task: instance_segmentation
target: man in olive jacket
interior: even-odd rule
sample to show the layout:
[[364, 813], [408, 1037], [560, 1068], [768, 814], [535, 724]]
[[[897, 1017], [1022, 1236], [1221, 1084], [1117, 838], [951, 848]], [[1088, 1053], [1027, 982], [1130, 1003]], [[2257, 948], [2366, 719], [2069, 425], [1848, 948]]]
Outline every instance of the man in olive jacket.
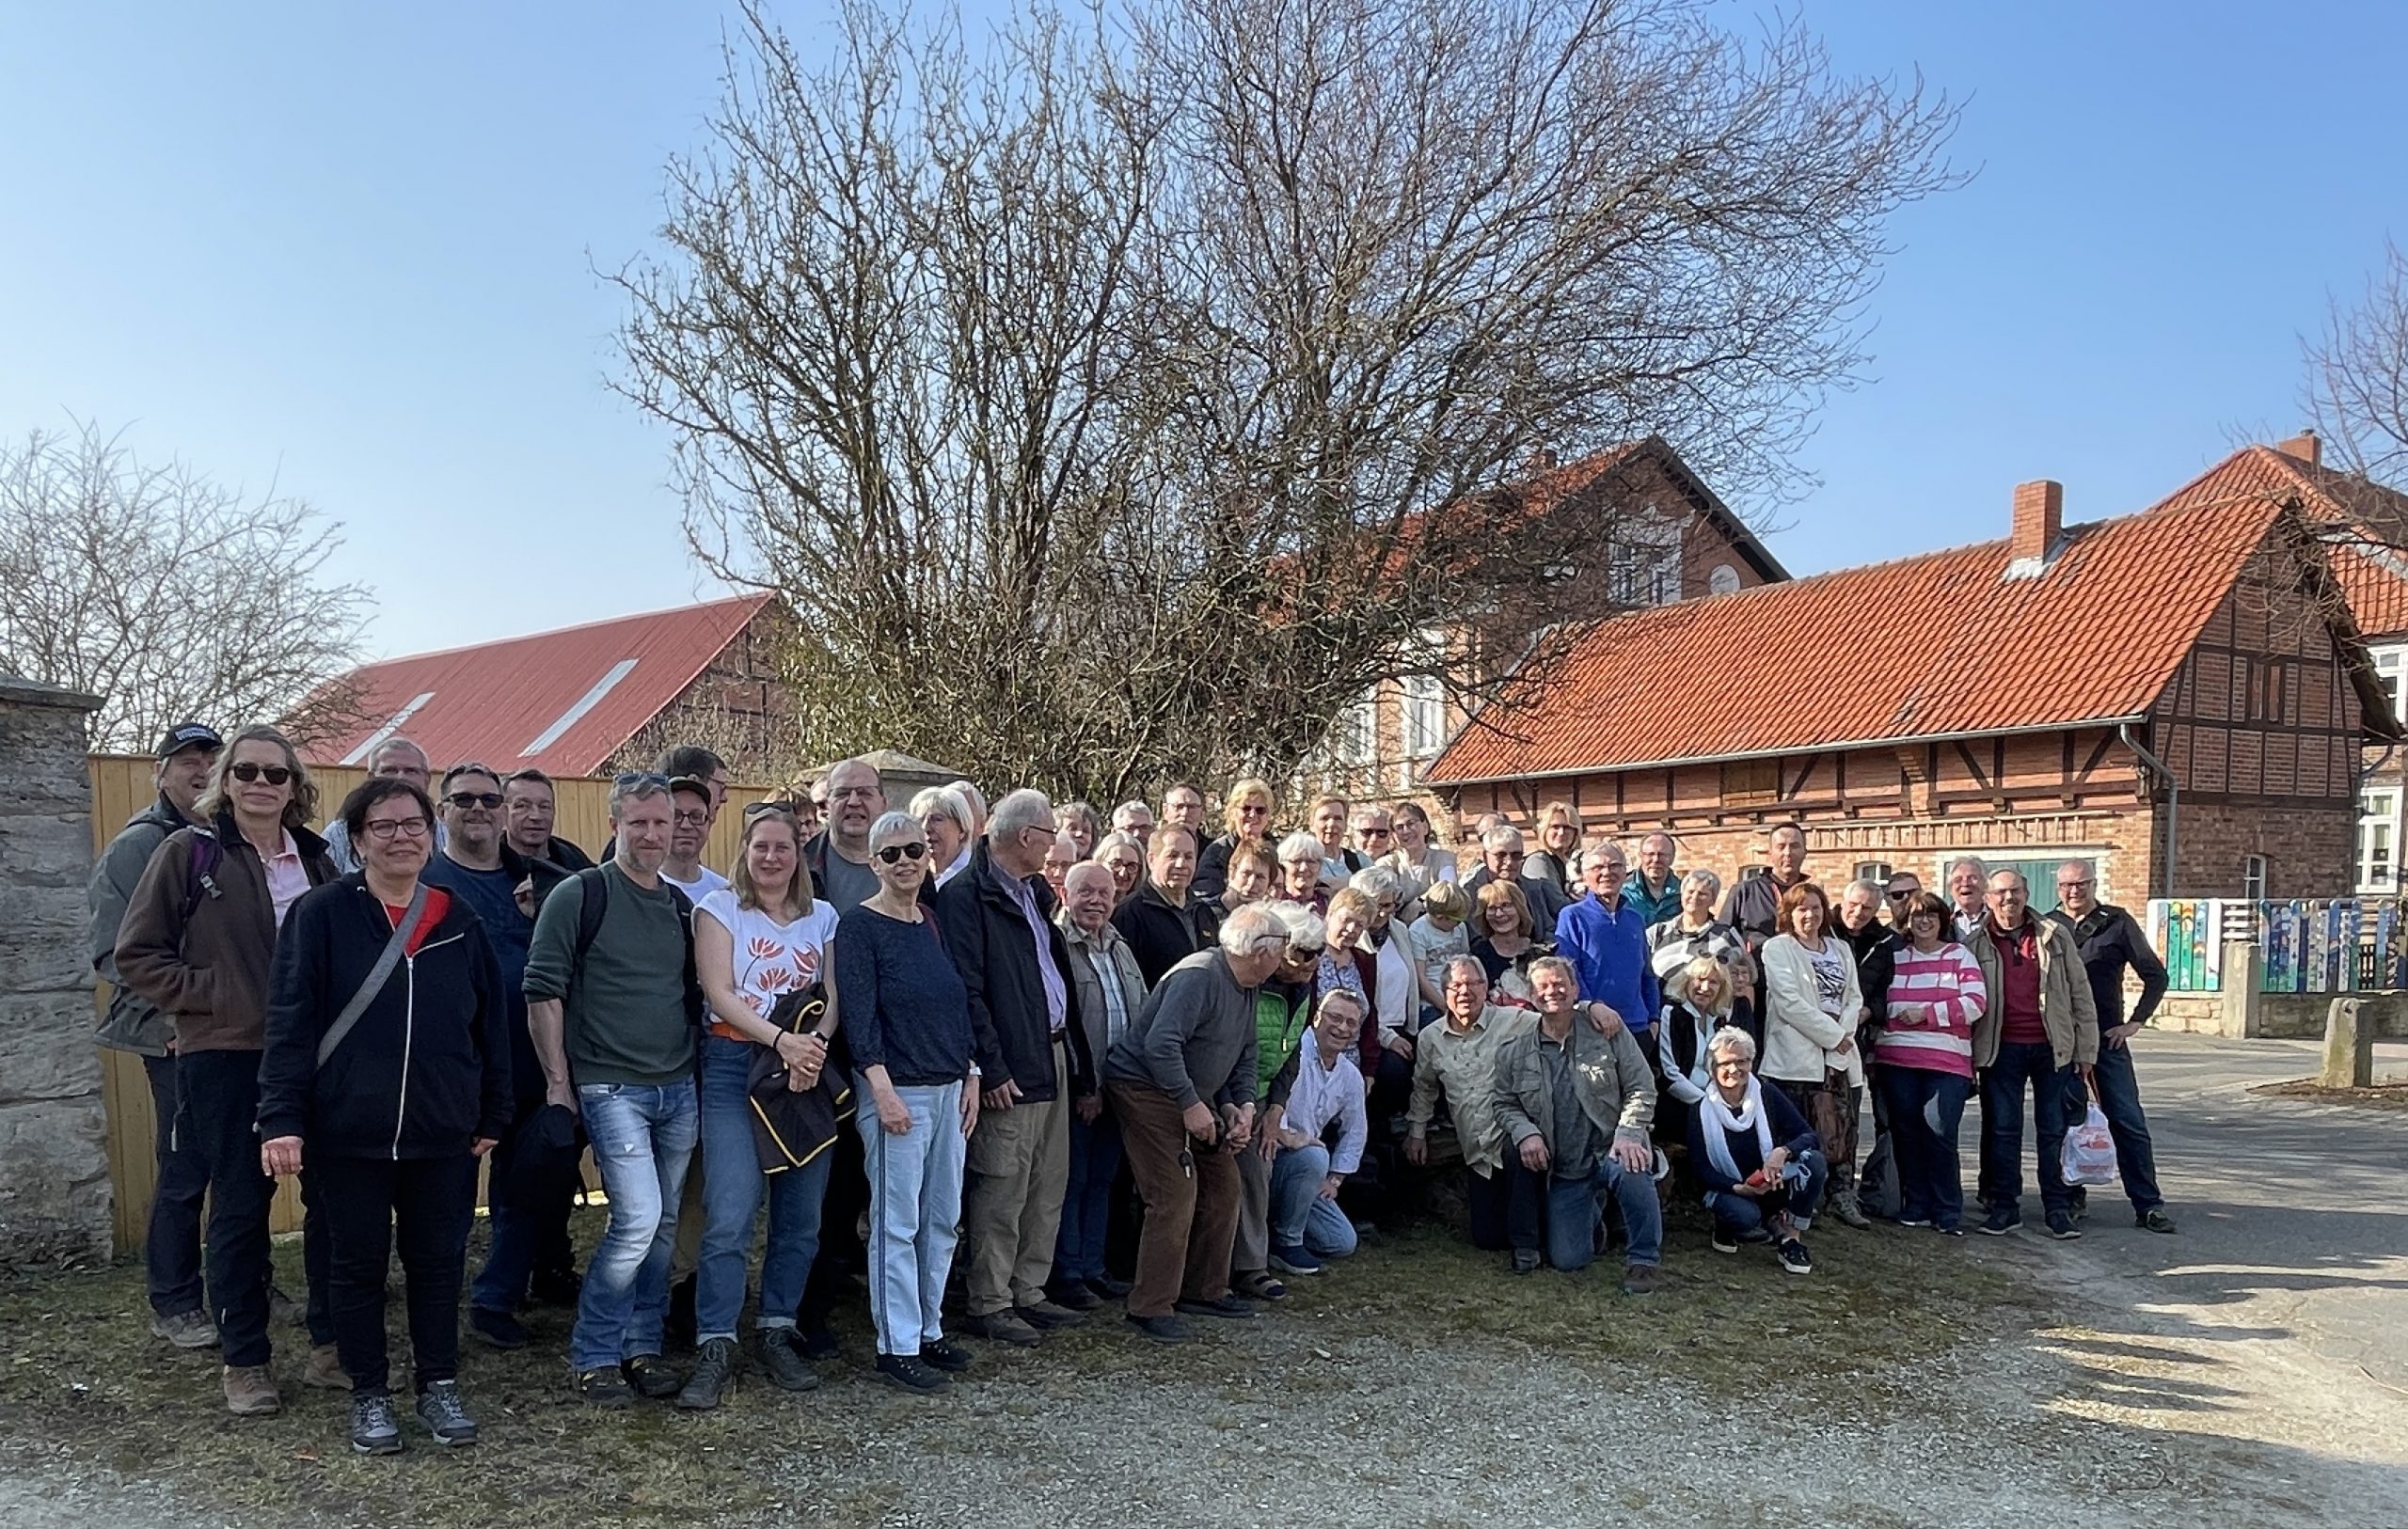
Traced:
[[1972, 1046], [1984, 1121], [1977, 1186], [1987, 1216], [1978, 1230], [1999, 1237], [2020, 1229], [2022, 1096], [2027, 1085], [2033, 1094], [2040, 1187], [2047, 1232], [2061, 1241], [2080, 1237], [2060, 1161], [2075, 1076], [2087, 1089], [2099, 1043], [2099, 1027], [2088, 975], [2072, 936], [2061, 922], [2033, 915], [2023, 876], [2004, 869], [1988, 877], [1986, 916], [1966, 938], [1982, 969], [1988, 995], [1988, 1007], [1974, 1028]]

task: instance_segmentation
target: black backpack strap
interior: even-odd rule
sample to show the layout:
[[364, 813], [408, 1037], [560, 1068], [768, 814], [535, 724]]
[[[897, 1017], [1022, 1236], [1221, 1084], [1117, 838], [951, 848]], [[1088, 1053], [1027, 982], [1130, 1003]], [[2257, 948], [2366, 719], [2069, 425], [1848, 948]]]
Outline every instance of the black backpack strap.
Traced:
[[214, 834], [197, 828], [188, 837], [187, 884], [182, 904], [180, 923], [187, 925], [204, 899], [215, 899], [224, 895], [214, 877], [223, 858], [223, 849]]

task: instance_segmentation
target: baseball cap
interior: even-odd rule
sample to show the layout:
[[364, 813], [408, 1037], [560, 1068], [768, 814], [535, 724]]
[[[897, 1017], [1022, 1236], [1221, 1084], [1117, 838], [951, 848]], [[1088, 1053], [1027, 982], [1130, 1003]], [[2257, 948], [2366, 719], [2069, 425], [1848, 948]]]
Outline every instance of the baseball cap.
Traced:
[[164, 734], [155, 752], [156, 759], [164, 761], [187, 749], [198, 747], [214, 750], [223, 749], [223, 739], [217, 732], [204, 724], [197, 722], [186, 722], [172, 726]]
[[714, 798], [708, 780], [694, 776], [678, 776], [669, 780], [669, 788], [673, 793], [685, 793], [701, 796], [706, 803]]

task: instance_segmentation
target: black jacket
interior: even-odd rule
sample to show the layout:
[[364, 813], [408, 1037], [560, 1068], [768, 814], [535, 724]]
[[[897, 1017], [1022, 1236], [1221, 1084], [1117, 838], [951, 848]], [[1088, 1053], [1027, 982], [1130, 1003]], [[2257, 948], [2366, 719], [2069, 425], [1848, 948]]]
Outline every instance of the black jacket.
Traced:
[[[1199, 853], [1197, 867], [1189, 892], [1191, 899], [1217, 900], [1225, 890], [1229, 861], [1238, 846], [1239, 839], [1236, 834], [1225, 833], [1203, 846]], [[1266, 834], [1259, 842], [1275, 855], [1276, 841]]]
[[1114, 911], [1110, 919], [1131, 948], [1149, 990], [1159, 984], [1170, 968], [1192, 954], [1212, 948], [1217, 937], [1220, 918], [1217, 908], [1191, 893], [1184, 906], [1174, 906], [1149, 876]]
[[463, 898], [452, 896], [443, 917], [421, 938], [417, 954], [397, 963], [383, 988], [322, 1069], [315, 1055], [322, 1036], [363, 982], [392, 933], [388, 917], [357, 872], [307, 892], [287, 911], [272, 967], [259, 1116], [261, 1137], [301, 1136], [308, 1156], [420, 1160], [466, 1155], [474, 1138], [500, 1139], [513, 1118], [511, 1053], [501, 977], [481, 922]]
[[[999, 881], [985, 841], [979, 841], [966, 868], [939, 891], [934, 902], [941, 936], [968, 991], [974, 1056], [981, 1071], [980, 1087], [990, 1090], [1013, 1080], [1027, 1102], [1045, 1102], [1056, 1098], [1046, 995], [1029, 922]], [[1072, 1094], [1079, 1096], [1098, 1092], [1098, 1075], [1080, 1017], [1068, 947], [1053, 918], [1055, 899], [1041, 877], [1030, 877], [1029, 888], [1045, 926], [1049, 948], [1063, 991]]]
[[1878, 1034], [1887, 1015], [1888, 993], [1894, 977], [1894, 955], [1902, 942], [1895, 932], [1877, 920], [1861, 931], [1851, 931], [1834, 916], [1830, 929], [1850, 947], [1857, 964], [1860, 987], [1869, 1016], [1859, 1026], [1858, 1040], [1869, 1063], [1872, 1039]]
[[2075, 922], [2061, 911], [2051, 914], [2072, 932], [2091, 985], [2099, 1023], [2102, 1030], [2125, 1023], [2123, 981], [2127, 966], [2142, 980], [2142, 994], [2130, 1017], [2132, 1023], [2144, 1023], [2152, 1016], [2169, 986], [2169, 973], [2134, 918], [2121, 906], [2100, 904], [2085, 918]]

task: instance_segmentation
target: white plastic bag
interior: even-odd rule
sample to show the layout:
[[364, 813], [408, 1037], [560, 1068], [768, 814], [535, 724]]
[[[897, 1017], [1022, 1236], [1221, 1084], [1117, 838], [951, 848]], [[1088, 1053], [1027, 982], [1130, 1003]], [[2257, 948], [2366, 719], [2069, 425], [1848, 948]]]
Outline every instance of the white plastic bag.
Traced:
[[2061, 1156], [2062, 1179], [2068, 1186], [2105, 1186], [2117, 1181], [2117, 1163], [2113, 1137], [2100, 1106], [2094, 1100], [2089, 1103], [2084, 1121], [2066, 1135]]

